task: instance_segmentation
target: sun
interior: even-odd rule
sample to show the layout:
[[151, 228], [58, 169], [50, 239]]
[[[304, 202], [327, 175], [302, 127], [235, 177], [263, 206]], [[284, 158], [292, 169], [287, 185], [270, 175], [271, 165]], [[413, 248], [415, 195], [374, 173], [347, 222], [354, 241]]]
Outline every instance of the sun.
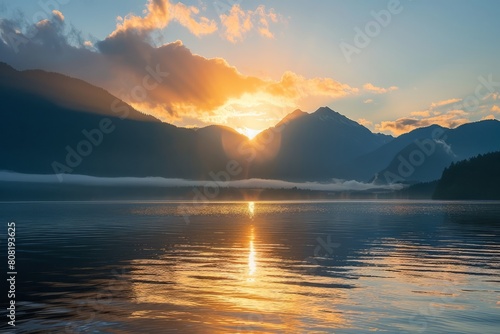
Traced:
[[246, 128], [239, 128], [236, 130], [250, 139], [252, 139], [258, 134], [262, 131], [261, 130], [257, 130], [245, 127]]

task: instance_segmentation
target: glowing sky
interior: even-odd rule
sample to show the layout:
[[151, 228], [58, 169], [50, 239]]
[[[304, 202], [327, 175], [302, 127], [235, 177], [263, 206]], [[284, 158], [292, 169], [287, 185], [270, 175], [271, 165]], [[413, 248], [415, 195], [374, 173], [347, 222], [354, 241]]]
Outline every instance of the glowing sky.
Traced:
[[[477, 2], [462, 0], [315, 1], [189, 0], [123, 0], [117, 1], [41, 0], [17, 2], [0, 1], [1, 30], [0, 59], [18, 69], [41, 68], [78, 77], [105, 88], [138, 108], [179, 126], [202, 126], [213, 123], [227, 125], [251, 135], [274, 124], [297, 107], [309, 112], [326, 105], [375, 131], [398, 134], [433, 123], [451, 127], [486, 118], [500, 118], [500, 68], [499, 64], [500, 44], [500, 1], [490, 0]], [[144, 83], [144, 76], [156, 72], [155, 81]]]

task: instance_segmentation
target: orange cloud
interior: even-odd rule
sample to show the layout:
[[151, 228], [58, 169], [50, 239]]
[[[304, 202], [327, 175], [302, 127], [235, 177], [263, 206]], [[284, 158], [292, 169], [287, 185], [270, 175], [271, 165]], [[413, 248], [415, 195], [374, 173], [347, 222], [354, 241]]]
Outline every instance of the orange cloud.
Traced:
[[[95, 42], [83, 41], [81, 46], [77, 47], [68, 42], [68, 37], [64, 32], [64, 24], [59, 23], [61, 19], [56, 12], [51, 19], [40, 22], [36, 30], [38, 34], [17, 53], [0, 44], [0, 53], [10, 63], [19, 68], [36, 67], [52, 71], [62, 69], [64, 74], [76, 77], [103, 88], [142, 111], [153, 115], [162, 120], [180, 125], [204, 126], [208, 123], [218, 123], [243, 128], [261, 129], [273, 125], [291, 110], [298, 108], [309, 110], [346, 96], [361, 94], [362, 89], [325, 77], [307, 78], [289, 70], [276, 80], [244, 75], [221, 58], [207, 58], [194, 54], [179, 41], [157, 47], [149, 44], [151, 31], [167, 24], [175, 17], [189, 27], [192, 18], [199, 17], [198, 9], [180, 4], [173, 5], [167, 0], [150, 0], [142, 17], [131, 15], [118, 20], [118, 28], [104, 40]], [[269, 24], [281, 20], [278, 15], [262, 6], [255, 10], [250, 23], [239, 21], [246, 32], [250, 26], [264, 29], [259, 33], [266, 34]], [[240, 10], [234, 6], [233, 11]]]
[[481, 119], [483, 120], [496, 120], [496, 117], [492, 114], [487, 116], [486, 116]]
[[222, 35], [230, 42], [235, 43], [243, 40], [245, 34], [255, 28], [260, 35], [269, 38], [274, 38], [274, 34], [269, 29], [270, 23], [277, 23], [279, 20], [279, 16], [275, 13], [273, 9], [266, 11], [265, 6], [261, 5], [254, 11], [251, 10], [245, 11], [237, 4], [230, 9], [229, 14], [221, 14], [220, 18], [224, 31]]
[[269, 28], [270, 22], [275, 23], [277, 23], [279, 18], [277, 14], [274, 11], [274, 9], [270, 9], [266, 14], [265, 7], [262, 5], [257, 8], [256, 13], [259, 18], [260, 28], [259, 26], [258, 32], [263, 36], [269, 38], [274, 38], [274, 34], [270, 32]]
[[470, 121], [464, 117], [468, 115], [464, 110], [455, 109], [462, 106], [456, 104], [463, 100], [456, 97], [431, 103], [426, 110], [415, 111], [410, 113], [410, 117], [401, 118], [394, 121], [384, 121], [374, 127], [379, 131], [389, 131], [396, 135], [408, 132], [416, 128], [428, 126], [434, 124], [449, 128], [453, 128]]
[[225, 28], [224, 36], [231, 42], [235, 43], [240, 40], [242, 40], [245, 33], [249, 31], [253, 28], [252, 17], [251, 12], [247, 13], [241, 9], [240, 5], [234, 5], [231, 9], [228, 15], [224, 14], [220, 15], [220, 17], [222, 24]]
[[[432, 115], [436, 116], [441, 115], [444, 111], [448, 111], [452, 109], [457, 109], [463, 106], [456, 103], [462, 102], [462, 99], [454, 98], [453, 99], [449, 99], [431, 103], [426, 110], [416, 111], [410, 113], [410, 116], [415, 117], [429, 117]], [[451, 105], [455, 104], [454, 106]]]
[[171, 122], [181, 119], [186, 115], [196, 115], [212, 114], [229, 100], [241, 97], [244, 93], [254, 93], [267, 87], [268, 83], [261, 79], [243, 75], [221, 58], [207, 58], [194, 54], [179, 41], [167, 44], [160, 47], [152, 47], [143, 37], [130, 33], [122, 33], [95, 44], [107, 63], [101, 65], [106, 67], [107, 75], [99, 79], [100, 85], [104, 87], [139, 109], [153, 114], [163, 120]]
[[61, 22], [63, 22], [65, 19], [64, 15], [59, 11], [57, 10], [53, 10], [52, 13], [55, 19], [56, 19]]
[[426, 111], [419, 111], [411, 112], [410, 114], [411, 116], [420, 117], [430, 117], [431, 112], [428, 110], [424, 110]]
[[165, 28], [171, 21], [176, 21], [180, 24], [188, 29], [193, 35], [199, 36], [214, 33], [217, 29], [217, 25], [214, 21], [202, 16], [198, 17], [200, 12], [198, 8], [194, 6], [187, 6], [182, 3], [173, 4], [168, 0], [149, 0], [144, 11], [145, 16], [143, 17], [130, 14], [123, 18], [119, 17], [116, 30], [110, 36], [114, 36], [119, 33], [131, 30], [142, 32], [148, 32], [152, 30]]
[[[234, 115], [245, 117], [258, 110], [268, 114], [267, 126], [273, 125], [272, 119], [276, 120], [283, 116], [283, 110], [288, 111], [314, 99], [320, 97], [329, 101], [349, 95], [358, 93], [359, 89], [329, 78], [307, 78], [292, 72], [285, 72], [279, 81], [244, 75], [221, 58], [210, 59], [194, 54], [179, 41], [154, 48], [141, 36], [131, 33], [120, 33], [95, 44], [105, 58], [113, 61], [106, 64], [109, 75], [100, 84], [138, 109], [154, 115], [162, 120], [179, 124], [198, 124], [196, 120], [211, 123], [235, 124]], [[151, 79], [151, 71], [163, 73], [159, 83]], [[146, 88], [153, 85], [153, 89]]]
[[411, 131], [418, 128], [429, 126], [435, 124], [448, 128], [454, 128], [470, 121], [465, 116], [469, 115], [461, 110], [453, 110], [444, 114], [436, 116], [423, 118], [401, 118], [394, 121], [384, 121], [374, 127], [376, 130], [382, 132], [391, 132], [395, 135], [400, 135]]
[[[242, 124], [238, 127], [264, 128], [273, 125], [289, 111], [299, 107], [312, 109], [320, 105], [345, 96], [359, 93], [360, 89], [330, 78], [308, 78], [292, 72], [286, 72], [277, 80], [244, 75], [221, 58], [207, 58], [194, 54], [179, 41], [157, 47], [150, 44], [150, 29], [164, 25], [166, 21], [156, 22], [161, 18], [171, 18], [172, 13], [169, 1], [151, 0], [143, 17], [129, 16], [123, 19], [117, 29], [104, 40], [94, 42], [82, 41], [82, 46], [78, 47], [70, 44], [64, 32], [64, 26], [56, 16], [38, 24], [37, 34], [17, 53], [0, 43], [0, 52], [6, 61], [19, 68], [36, 67], [54, 71], [61, 68], [64, 74], [76, 77], [103, 88], [142, 111], [178, 125], [191, 125], [201, 126], [207, 123], [221, 123], [233, 126], [240, 120], [256, 119], [255, 111], [263, 112], [258, 117], [259, 124], [252, 125]], [[260, 13], [267, 13], [269, 17], [263, 18], [259, 24], [265, 28], [264, 19], [272, 22], [279, 19], [273, 13], [262, 8]], [[187, 13], [198, 13], [191, 8]]]
[[269, 87], [268, 91], [274, 95], [277, 95], [297, 99], [309, 96], [325, 96], [333, 98], [343, 97], [351, 94], [355, 94], [359, 92], [359, 88], [354, 88], [346, 84], [343, 84], [330, 78], [317, 78], [307, 79], [304, 77], [287, 70], [283, 75], [280, 81], [276, 83], [272, 83]]
[[435, 102], [430, 105], [430, 109], [434, 109], [439, 107], [448, 106], [462, 101], [462, 99], [457, 98], [454, 98], [445, 100]]
[[373, 126], [373, 122], [370, 121], [363, 118], [361, 118], [357, 120], [357, 124], [358, 123], [368, 128], [371, 128]]
[[398, 90], [399, 88], [395, 86], [392, 86], [388, 88], [377, 87], [370, 83], [367, 83], [363, 85], [363, 87], [366, 91], [377, 94], [384, 94], [393, 91]]
[[497, 105], [493, 105], [490, 110], [490, 111], [498, 113], [500, 113], [500, 107]]

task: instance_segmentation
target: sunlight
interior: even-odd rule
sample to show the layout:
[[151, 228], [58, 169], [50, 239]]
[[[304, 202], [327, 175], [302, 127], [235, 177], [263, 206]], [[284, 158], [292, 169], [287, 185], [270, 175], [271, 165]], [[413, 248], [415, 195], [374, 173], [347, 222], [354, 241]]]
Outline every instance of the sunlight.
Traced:
[[252, 217], [253, 219], [255, 212], [255, 203], [253, 202], [248, 202], [248, 211], [251, 219]]
[[257, 130], [244, 127], [246, 128], [239, 128], [236, 130], [250, 139], [252, 139], [261, 132], [261, 130]]

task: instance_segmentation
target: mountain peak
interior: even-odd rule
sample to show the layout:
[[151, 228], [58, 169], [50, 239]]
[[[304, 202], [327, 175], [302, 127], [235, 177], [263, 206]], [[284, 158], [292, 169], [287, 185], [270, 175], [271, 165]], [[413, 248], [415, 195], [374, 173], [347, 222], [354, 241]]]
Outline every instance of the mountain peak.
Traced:
[[326, 106], [325, 107], [321, 107], [318, 109], [313, 113], [311, 115], [315, 116], [321, 120], [322, 121], [333, 121], [344, 124], [354, 126], [360, 126], [359, 124], [343, 115], [337, 112]]
[[332, 112], [337, 114], [337, 112], [336, 112], [327, 106], [323, 106], [325, 107], [321, 107], [317, 109], [314, 113], [330, 113]]
[[296, 110], [284, 117], [276, 126], [281, 126], [279, 125], [285, 124], [291, 121], [295, 120], [304, 116], [305, 116], [309, 114], [299, 109], [296, 109]]

